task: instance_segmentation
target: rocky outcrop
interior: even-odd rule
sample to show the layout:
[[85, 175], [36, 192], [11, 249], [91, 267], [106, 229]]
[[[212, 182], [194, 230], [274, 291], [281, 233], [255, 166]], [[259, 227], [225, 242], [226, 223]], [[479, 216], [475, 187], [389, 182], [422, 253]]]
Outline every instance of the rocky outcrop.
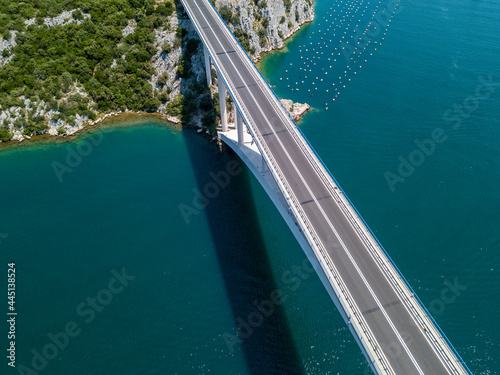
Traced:
[[[90, 18], [90, 14], [81, 13], [80, 9], [76, 9], [69, 11], [64, 11], [59, 15], [55, 17], [47, 17], [43, 18], [43, 21], [46, 26], [51, 27], [57, 25], [66, 25], [73, 22], [80, 24], [86, 19]], [[24, 21], [26, 26], [32, 25], [36, 23], [36, 18], [31, 18]], [[77, 18], [73, 17], [73, 12], [78, 12]]]
[[281, 102], [285, 108], [290, 114], [295, 121], [296, 121], [300, 120], [305, 113], [310, 110], [310, 106], [306, 103], [295, 103], [291, 100], [285, 99], [280, 99]]
[[[156, 30], [155, 46], [157, 47], [157, 52], [152, 58], [152, 64], [155, 69], [155, 72], [149, 81], [158, 94], [167, 93], [170, 99], [159, 107], [159, 112], [165, 112], [168, 103], [198, 82], [203, 83], [205, 76], [203, 58], [203, 51], [201, 47], [201, 41], [196, 52], [190, 58], [190, 74], [183, 78], [179, 76], [178, 70], [180, 59], [183, 54], [183, 45], [180, 41], [184, 43], [190, 39], [199, 40], [198, 36], [191, 21], [186, 17], [179, 17], [175, 14], [168, 18], [169, 28], [162, 30]], [[177, 35], [177, 29], [179, 26], [183, 29], [184, 36], [180, 39]]]
[[223, 7], [227, 7], [232, 10], [233, 15], [229, 23], [230, 30], [241, 29], [244, 33], [248, 34], [250, 47], [253, 59], [258, 61], [261, 53], [284, 47], [284, 40], [288, 38], [298, 30], [303, 23], [311, 22], [314, 18], [314, 10], [312, 0], [261, 0], [257, 1], [251, 0], [216, 0], [215, 5], [220, 12], [223, 11]]
[[[157, 112], [168, 115], [167, 120], [176, 123], [182, 122], [168, 111], [168, 105], [181, 95], [191, 93], [195, 101], [200, 101], [199, 86], [205, 84], [205, 78], [203, 49], [200, 42], [195, 52], [189, 54], [189, 64], [190, 74], [180, 75], [178, 71], [182, 56], [186, 59], [186, 44], [190, 39], [198, 40], [198, 35], [189, 19], [181, 10], [168, 17], [168, 26], [155, 31], [155, 44], [157, 51], [150, 61], [155, 70], [149, 81], [153, 88], [155, 97], [163, 99]], [[231, 11], [231, 20], [227, 23], [231, 29], [248, 42], [244, 47], [252, 53], [253, 60], [258, 60], [261, 53], [283, 47], [285, 39], [297, 31], [302, 24], [313, 20], [314, 12], [311, 0], [216, 0], [216, 8], [220, 11], [222, 6]], [[27, 111], [33, 112], [35, 116], [44, 116], [47, 120], [48, 126], [47, 133], [51, 135], [67, 135], [74, 134], [88, 125], [94, 125], [116, 114], [101, 114], [94, 122], [87, 116], [75, 115], [71, 122], [60, 119], [58, 111], [50, 108], [42, 101], [34, 103], [22, 96], [25, 107], [0, 108], [0, 125], [6, 126], [13, 135], [12, 139], [22, 141], [25, 137], [22, 127], [16, 126], [16, 122], [24, 118]], [[80, 23], [91, 16], [80, 11], [74, 16], [76, 10], [66, 11], [55, 17], [42, 19], [48, 27], [56, 25], [65, 25], [72, 22]], [[281, 100], [295, 121], [311, 108], [306, 104], [294, 103], [290, 100]], [[7, 63], [13, 56], [1, 57], [4, 50], [11, 51], [16, 45], [16, 32], [12, 31], [9, 40], [0, 39], [0, 65]], [[89, 98], [83, 87], [76, 82], [66, 96], [77, 95]], [[122, 35], [126, 36], [135, 32], [136, 22], [132, 21], [122, 29]], [[202, 113], [194, 113], [190, 120], [193, 125], [201, 126]], [[36, 18], [24, 21], [27, 26], [36, 23]], [[229, 121], [234, 121], [232, 113], [229, 113]], [[117, 65], [115, 59], [110, 68], [112, 69]], [[183, 30], [181, 39], [178, 28]], [[90, 109], [94, 103], [90, 100]]]
[[[10, 32], [10, 38], [6, 40], [1, 37], [0, 38], [0, 67], [6, 64], [13, 58], [13, 54], [10, 54], [11, 50], [17, 45], [16, 41], [16, 37], [17, 31], [14, 30]], [[4, 51], [8, 52], [10, 55], [8, 56], [4, 56]]]
[[130, 20], [128, 24], [122, 31], [122, 33], [123, 37], [127, 37], [129, 35], [134, 33], [137, 26], [137, 22], [134, 20]]

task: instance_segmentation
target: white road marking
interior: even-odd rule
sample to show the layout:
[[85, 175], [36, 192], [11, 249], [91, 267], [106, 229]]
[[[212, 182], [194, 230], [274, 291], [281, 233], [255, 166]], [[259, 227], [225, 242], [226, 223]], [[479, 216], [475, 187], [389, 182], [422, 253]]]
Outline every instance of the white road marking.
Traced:
[[[327, 222], [329, 226], [335, 234], [349, 258], [353, 264], [373, 298], [394, 332], [396, 336], [407, 353], [420, 375], [424, 374], [402, 338], [385, 310], [364, 276], [336, 230], [326, 214], [323, 208], [317, 200], [309, 186], [302, 175], [288, 152], [281, 141], [270, 123], [252, 92], [249, 89], [249, 93], [257, 107], [264, 116], [267, 123], [292, 165], [298, 175]], [[237, 73], [241, 81], [245, 83], [245, 81], [231, 59], [228, 59]], [[197, 4], [196, 5], [208, 26], [210, 24]], [[220, 40], [214, 32], [214, 35], [222, 49], [224, 49]], [[325, 247], [324, 243], [321, 244]]]
[[[424, 374], [409, 351], [404, 341], [388, 316], [377, 297], [373, 291], [347, 248], [338, 234], [338, 233], [326, 215], [322, 207], [313, 194], [312, 191], [290, 156], [286, 149], [274, 130], [267, 117], [263, 115], [269, 127], [273, 132], [281, 147], [289, 159], [297, 173], [319, 209], [344, 249], [370, 293], [376, 302], [379, 308], [386, 318], [388, 322], [412, 361], [421, 375]], [[231, 59], [229, 60], [242, 82], [246, 82], [245, 81], [239, 72]], [[264, 114], [259, 104], [250, 90], [249, 93], [260, 111]], [[199, 7], [197, 3], [196, 5], [208, 25], [209, 25], [208, 21]], [[224, 49], [220, 40], [214, 32], [214, 35], [220, 46]]]

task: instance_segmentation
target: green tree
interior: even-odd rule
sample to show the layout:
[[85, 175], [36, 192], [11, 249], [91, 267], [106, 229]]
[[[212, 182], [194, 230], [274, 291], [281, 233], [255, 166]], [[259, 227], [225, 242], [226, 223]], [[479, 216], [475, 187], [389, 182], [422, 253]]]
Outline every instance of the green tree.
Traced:
[[4, 141], [9, 140], [12, 138], [12, 133], [8, 130], [10, 129], [4, 128], [0, 128], [0, 141]]
[[168, 82], [168, 78], [169, 78], [168, 72], [163, 72], [158, 78], [157, 82], [162, 86], [163, 86]]
[[72, 78], [70, 73], [66, 71], [62, 74], [61, 78], [62, 82], [62, 88], [63, 92], [67, 93], [72, 83]]
[[224, 5], [219, 8], [219, 13], [222, 19], [227, 23], [229, 23], [231, 20], [233, 16], [232, 10], [227, 6]]

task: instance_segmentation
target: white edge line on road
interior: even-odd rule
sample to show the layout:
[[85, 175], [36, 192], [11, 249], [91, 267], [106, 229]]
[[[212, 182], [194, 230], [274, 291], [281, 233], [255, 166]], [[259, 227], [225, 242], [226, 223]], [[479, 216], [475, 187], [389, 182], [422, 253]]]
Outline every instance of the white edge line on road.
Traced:
[[[403, 303], [405, 308], [418, 328], [421, 323], [416, 319], [419, 318], [424, 322], [425, 320], [429, 321], [423, 324], [429, 328], [429, 323], [437, 335], [437, 338], [433, 337], [431, 340], [422, 330], [419, 330], [421, 335], [429, 342], [432, 349], [436, 355], [442, 359], [441, 363], [444, 368], [452, 372], [458, 372], [454, 367], [454, 362], [459, 362], [456, 356], [449, 348], [447, 344], [443, 347], [438, 341], [442, 336], [435, 326], [430, 320], [427, 314], [418, 303], [416, 307], [410, 300], [409, 302], [415, 311], [419, 307], [424, 316], [416, 315], [412, 312], [407, 303]], [[263, 90], [267, 94], [268, 100], [273, 107], [277, 110], [289, 131], [292, 133], [296, 131], [295, 126], [289, 123], [290, 121], [290, 116], [281, 103], [281, 107], [274, 103], [275, 96], [267, 84], [264, 84]], [[292, 134], [292, 137], [299, 147], [313, 169], [317, 168], [306, 154], [303, 148], [309, 146], [306, 142], [301, 145], [294, 135]], [[403, 301], [409, 297], [403, 291], [403, 295], [399, 292], [390, 278], [386, 276], [386, 279], [397, 296]], [[338, 201], [327, 187], [330, 195], [337, 203], [344, 216], [349, 222], [350, 219], [347, 214]], [[376, 240], [374, 246], [373, 243], [368, 237], [374, 237], [369, 231], [365, 234], [367, 239], [374, 248], [379, 246]], [[252, 69], [248, 70], [257, 82], [260, 82], [262, 77], [255, 74]], [[392, 268], [395, 272], [391, 272], [392, 279], [395, 275], [400, 279], [402, 278], [391, 263]], [[376, 258], [372, 251], [367, 251], [375, 262], [375, 263], [380, 265], [380, 262]], [[350, 213], [354, 221], [358, 221], [362, 224], [362, 220], [355, 219], [358, 215], [355, 211]], [[401, 289], [406, 289], [410, 291], [404, 282], [401, 287], [399, 282], [395, 280]], [[357, 235], [361, 242], [365, 242], [356, 228], [354, 228]], [[384, 254], [378, 254], [382, 261], [388, 257]], [[228, 35], [229, 32], [226, 26], [224, 24], [222, 28]], [[313, 151], [310, 157], [318, 159]], [[242, 58], [242, 62], [247, 63], [247, 58]], [[384, 274], [386, 273], [382, 267], [379, 267]], [[320, 163], [318, 163], [320, 169], [324, 169]], [[324, 177], [328, 179], [328, 173], [326, 173]], [[238, 48], [237, 52], [241, 55], [241, 52]], [[350, 209], [345, 206], [346, 211]], [[453, 357], [456, 361], [451, 361]], [[340, 195], [337, 199], [341, 200]], [[302, 135], [298, 134], [296, 135], [300, 137]], [[219, 19], [216, 20], [221, 23]], [[336, 184], [332, 181], [334, 186]]]
[[[248, 90], [249, 93], [256, 105], [264, 116], [267, 123], [292, 165], [298, 175], [320, 211], [331, 229], [334, 233], [341, 244], [344, 250], [353, 264], [359, 275], [386, 319], [391, 327], [393, 331], [415, 366], [419, 374], [423, 375], [423, 372], [396, 328], [374, 292], [357, 264], [342, 240], [340, 236], [329, 219], [320, 203], [318, 202], [311, 189], [302, 175], [291, 157], [276, 133], [273, 127], [265, 115], [256, 99], [251, 91]], [[231, 58], [228, 57], [229, 62], [230, 61], [242, 82], [246, 82], [244, 80]], [[198, 9], [208, 25], [210, 24], [197, 4]], [[220, 40], [214, 32], [214, 35], [222, 49], [224, 48]]]
[[[327, 266], [323, 271], [327, 274], [327, 279], [332, 279], [328, 275], [331, 274], [334, 279], [338, 278], [340, 280], [335, 282], [340, 289], [339, 292], [339, 296], [344, 293], [347, 294], [344, 298], [348, 298], [347, 302], [346, 309], [351, 309], [355, 308], [357, 310], [353, 310], [353, 314], [362, 324], [362, 329], [366, 330], [368, 341], [372, 340], [375, 344], [374, 348], [376, 351], [376, 356], [380, 356], [378, 360], [386, 367], [386, 365], [390, 366], [389, 362], [385, 356], [385, 355], [380, 349], [380, 344], [378, 344], [377, 340], [370, 328], [364, 320], [361, 315], [359, 311], [359, 307], [357, 307], [351, 295], [349, 298], [350, 293], [346, 286], [341, 286], [345, 284], [334, 264], [332, 263], [331, 258], [328, 257], [328, 264], [325, 263], [326, 259], [323, 259], [320, 248], [317, 249], [320, 251], [316, 256], [323, 261], [320, 260], [320, 264]], [[278, 185], [283, 192], [285, 194], [285, 198], [288, 200], [290, 198], [286, 198], [286, 189], [278, 176], [278, 178], [272, 174]], [[219, 66], [212, 55], [212, 59], [214, 59], [214, 63], [218, 69], [221, 69], [221, 75], [224, 80], [225, 73], [222, 66], [218, 67]], [[264, 158], [266, 154], [265, 152], [260, 144], [258, 137], [257, 136], [256, 143]], [[249, 130], [253, 133], [251, 122], [247, 121], [248, 122]], [[315, 238], [319, 238], [312, 227], [309, 229], [314, 232]], [[235, 101], [238, 106], [238, 97], [234, 97]], [[349, 322], [351, 322], [352, 315], [348, 316]], [[370, 363], [373, 365], [375, 360], [370, 359]], [[362, 340], [363, 342], [363, 337], [359, 337], [360, 345]], [[312, 237], [307, 241], [315, 242]], [[242, 111], [242, 115], [246, 117], [245, 111]], [[355, 331], [356, 331], [354, 323], [349, 323], [354, 327]], [[316, 245], [312, 246], [312, 247], [315, 252], [318, 250], [314, 250]], [[365, 348], [367, 349], [367, 353], [370, 352], [370, 348]], [[206, 39], [206, 44], [210, 44], [210, 42]], [[200, 34], [201, 39], [205, 40], [202, 35]], [[307, 231], [303, 233], [307, 237]], [[303, 219], [297, 218], [296, 220], [305, 220]], [[331, 265], [332, 270], [328, 269]], [[189, 9], [186, 9], [189, 15]], [[391, 367], [390, 371], [394, 372]], [[272, 165], [271, 168], [275, 168]], [[331, 273], [334, 271], [336, 273]], [[342, 305], [344, 303], [340, 302]], [[369, 354], [368, 357], [371, 358]], [[352, 304], [352, 307], [349, 305]], [[348, 310], [345, 312], [348, 313]], [[327, 253], [323, 251], [325, 254]], [[374, 345], [372, 342], [372, 346]], [[330, 281], [334, 282], [333, 280]]]

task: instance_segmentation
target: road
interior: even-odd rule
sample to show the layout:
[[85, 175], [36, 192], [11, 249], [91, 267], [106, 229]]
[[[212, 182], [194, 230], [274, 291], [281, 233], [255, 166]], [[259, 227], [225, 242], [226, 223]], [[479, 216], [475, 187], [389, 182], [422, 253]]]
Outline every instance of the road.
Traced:
[[268, 158], [275, 177], [286, 193], [304, 230], [319, 250], [324, 262], [328, 263], [337, 284], [345, 288], [343, 295], [352, 305], [347, 313], [353, 324], [363, 331], [362, 345], [378, 359], [378, 372], [393, 374], [468, 374], [414, 297], [407, 295], [399, 275], [390, 275], [396, 270], [391, 266], [385, 266], [387, 258], [377, 256], [377, 246], [370, 248], [369, 243], [372, 239], [363, 224], [345, 208], [345, 202], [332, 179], [320, 163], [291, 120], [285, 113], [275, 96], [207, 0], [183, 0], [183, 4], [226, 82], [227, 86], [244, 115], [248, 126]]

